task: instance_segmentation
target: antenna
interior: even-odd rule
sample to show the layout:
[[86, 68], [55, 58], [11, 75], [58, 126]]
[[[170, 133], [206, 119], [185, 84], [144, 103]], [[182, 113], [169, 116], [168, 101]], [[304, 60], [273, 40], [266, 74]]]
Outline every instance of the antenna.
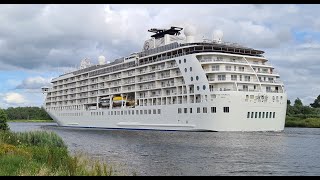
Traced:
[[222, 43], [223, 35], [223, 31], [221, 30], [215, 30], [213, 33], [213, 40], [212, 38], [213, 41], [218, 43]]

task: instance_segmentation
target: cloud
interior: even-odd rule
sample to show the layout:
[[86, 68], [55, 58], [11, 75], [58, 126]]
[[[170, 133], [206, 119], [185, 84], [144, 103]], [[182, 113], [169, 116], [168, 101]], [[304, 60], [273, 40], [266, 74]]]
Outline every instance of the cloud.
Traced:
[[39, 89], [45, 86], [51, 86], [51, 81], [50, 79], [46, 79], [42, 77], [29, 77], [31, 78], [24, 79], [21, 84], [20, 84], [15, 88], [18, 89]]
[[[187, 23], [195, 24], [201, 34], [211, 37], [212, 31], [217, 28], [223, 29], [226, 40], [264, 48], [277, 46], [290, 40], [290, 33], [283, 24], [295, 20], [295, 24], [299, 24], [304, 18], [295, 14], [300, 11], [299, 7], [292, 5], [266, 5], [258, 8], [252, 5], [133, 5], [2, 5], [0, 10], [4, 16], [0, 19], [0, 23], [7, 26], [0, 26], [0, 64], [4, 64], [0, 68], [12, 68], [33, 69], [57, 67], [68, 67], [78, 65], [81, 59], [87, 57], [96, 62], [99, 55], [104, 55], [112, 60], [121, 56], [125, 56], [133, 52], [141, 51], [144, 40], [151, 35], [147, 30], [154, 27], [165, 28], [169, 26], [183, 26]], [[287, 19], [284, 23], [280, 18]], [[195, 13], [194, 8], [199, 9]]]
[[2, 98], [3, 100], [6, 104], [15, 105], [22, 105], [28, 102], [24, 96], [18, 93], [14, 92], [10, 92], [5, 94], [4, 94]]
[[49, 82], [42, 77], [59, 70], [66, 70], [79, 65], [82, 59], [89, 58], [93, 63], [97, 63], [98, 55], [104, 55], [110, 61], [128, 54], [141, 51], [143, 43], [151, 34], [146, 31], [151, 28], [166, 28], [170, 26], [179, 26], [183, 27], [187, 24], [192, 24], [197, 27], [199, 41], [204, 36], [211, 39], [213, 30], [218, 29], [223, 30], [224, 36], [223, 41], [234, 42], [253, 48], [264, 50], [266, 56], [280, 73], [290, 98], [299, 97], [307, 102], [320, 94], [317, 83], [319, 84], [320, 68], [318, 53], [320, 46], [320, 20], [316, 18], [320, 15], [319, 5], [297, 5], [293, 4], [273, 5], [252, 5], [248, 4], [236, 5], [211, 4], [207, 5], [196, 4], [188, 5], [167, 5], [163, 4], [157, 5], [138, 5], [134, 4], [126, 5], [65, 5], [0, 5], [0, 23], [6, 25], [0, 27], [0, 70], [38, 71], [42, 73], [37, 77], [20, 80], [17, 89], [27, 89], [30, 93]]

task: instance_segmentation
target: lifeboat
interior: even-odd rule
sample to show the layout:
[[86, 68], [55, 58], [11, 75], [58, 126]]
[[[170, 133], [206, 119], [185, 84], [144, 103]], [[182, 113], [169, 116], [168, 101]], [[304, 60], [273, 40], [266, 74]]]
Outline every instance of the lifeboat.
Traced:
[[126, 99], [126, 98], [119, 96], [117, 96], [113, 98], [113, 103], [116, 105], [120, 105], [125, 104], [127, 100]]
[[100, 104], [103, 106], [110, 106], [110, 98], [101, 98], [100, 100]]

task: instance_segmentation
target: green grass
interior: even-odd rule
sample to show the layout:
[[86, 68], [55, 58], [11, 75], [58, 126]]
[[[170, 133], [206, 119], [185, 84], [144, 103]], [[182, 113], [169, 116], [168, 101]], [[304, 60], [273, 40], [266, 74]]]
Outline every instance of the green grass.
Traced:
[[4, 132], [0, 131], [0, 176], [106, 176], [119, 175], [121, 174], [107, 164], [92, 160], [87, 157], [78, 154], [74, 156], [71, 156], [68, 151], [67, 147], [61, 138], [54, 133], [45, 132], [43, 131], [22, 133]]
[[285, 127], [298, 127], [315, 128], [320, 128], [320, 118], [309, 118], [311, 117], [307, 118], [295, 117], [286, 117]]
[[55, 122], [52, 120], [8, 120], [8, 122], [34, 122], [32, 123], [37, 122]]

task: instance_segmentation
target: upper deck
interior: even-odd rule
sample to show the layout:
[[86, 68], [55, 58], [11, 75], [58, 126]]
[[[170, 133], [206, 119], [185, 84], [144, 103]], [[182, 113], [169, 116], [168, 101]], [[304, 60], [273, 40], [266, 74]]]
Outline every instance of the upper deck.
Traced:
[[[81, 69], [67, 74], [77, 75], [97, 70], [102, 69], [109, 69], [105, 71], [101, 71], [101, 73], [106, 73], [125, 69], [154, 62], [172, 58], [175, 57], [191, 54], [207, 52], [213, 52], [228, 53], [242, 55], [252, 56], [259, 57], [263, 57], [264, 51], [241, 46], [235, 43], [219, 43], [213, 41], [209, 42], [182, 43], [180, 44], [176, 42], [159, 47], [153, 49], [147, 50], [137, 53], [137, 62], [133, 61], [127, 61], [127, 58], [123, 57], [115, 60], [109, 64], [101, 65], [94, 65], [87, 68]], [[147, 60], [148, 58], [155, 56], [152, 61]], [[66, 75], [65, 73], [59, 77]], [[52, 80], [55, 81], [57, 78]], [[111, 67], [113, 68], [106, 68]]]

